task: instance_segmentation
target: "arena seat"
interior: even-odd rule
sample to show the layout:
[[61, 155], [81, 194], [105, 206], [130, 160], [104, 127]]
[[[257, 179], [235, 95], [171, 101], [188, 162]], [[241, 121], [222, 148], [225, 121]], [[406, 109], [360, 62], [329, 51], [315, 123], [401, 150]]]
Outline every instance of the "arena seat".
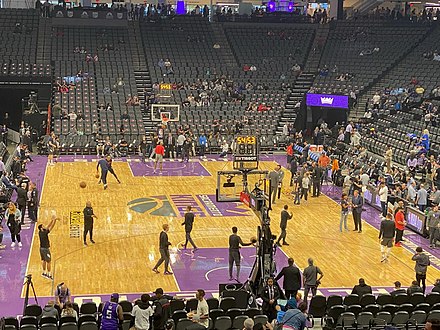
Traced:
[[405, 311], [397, 311], [393, 316], [391, 323], [395, 325], [402, 325], [406, 324], [409, 319], [409, 313]]
[[326, 312], [327, 308], [327, 302], [326, 297], [319, 295], [315, 295], [317, 296], [313, 296], [310, 302], [309, 309], [309, 313], [313, 315], [316, 318], [320, 318], [324, 316]]
[[254, 307], [253, 308], [249, 308], [244, 311], [244, 314], [248, 316], [249, 318], [253, 318], [257, 315], [263, 314], [262, 313], [261, 309]]
[[226, 315], [225, 314], [224, 310], [222, 309], [213, 309], [209, 311], [209, 315], [212, 320], [215, 321], [217, 317], [222, 316]]
[[392, 314], [390, 312], [386, 311], [381, 311], [377, 313], [376, 318], [383, 319], [386, 323], [387, 324], [391, 323], [392, 319]]
[[364, 307], [368, 305], [375, 304], [376, 302], [376, 297], [372, 294], [364, 294], [359, 300], [360, 305]]
[[214, 329], [219, 330], [226, 330], [230, 329], [232, 325], [232, 321], [230, 317], [228, 316], [220, 316], [216, 318], [214, 322]]
[[78, 328], [77, 323], [69, 322], [65, 323], [64, 323], [60, 325], [59, 329], [62, 330], [78, 330]]
[[412, 312], [410, 318], [416, 321], [418, 325], [419, 324], [424, 324], [425, 322], [427, 317], [427, 313], [424, 311], [420, 310], [416, 310]]
[[225, 311], [226, 313], [229, 309], [233, 308], [236, 308], [236, 301], [234, 297], [225, 297], [220, 300], [220, 304], [219, 308]]
[[186, 301], [185, 309], [187, 312], [191, 312], [192, 311], [197, 310], [198, 300], [195, 298], [193, 298]]
[[238, 315], [233, 318], [232, 328], [235, 329], [243, 329], [244, 325], [244, 321], [249, 317], [246, 315]]
[[369, 312], [360, 312], [356, 319], [357, 326], [360, 328], [368, 328], [370, 325], [370, 323], [374, 317], [373, 313]]
[[171, 300], [170, 303], [170, 313], [172, 314], [176, 311], [180, 311], [185, 309], [185, 301], [183, 300]]
[[189, 319], [185, 317], [186, 318], [183, 318], [179, 319], [176, 325], [176, 330], [186, 330], [187, 327], [193, 324], [192, 320]]
[[186, 311], [182, 309], [183, 310], [177, 310], [173, 312], [171, 312], [171, 317], [174, 321], [175, 324], [177, 324], [180, 319], [185, 318], [187, 317], [187, 313]]
[[268, 321], [268, 317], [265, 315], [255, 315], [253, 319], [255, 324], [259, 324], [258, 323], [265, 325]]
[[98, 330], [98, 324], [96, 322], [90, 321], [84, 321], [86, 322], [82, 322], [79, 326], [79, 330]]
[[359, 296], [356, 294], [351, 294], [344, 297], [343, 302], [343, 304], [347, 306], [354, 305], [359, 305], [360, 301], [359, 300]]
[[211, 297], [211, 298], [206, 299], [207, 305], [208, 303], [209, 310], [217, 309], [219, 305], [219, 302], [217, 298], [215, 298]]
[[41, 325], [40, 325], [39, 329], [42, 330], [58, 330], [58, 327], [56, 323], [46, 323]]

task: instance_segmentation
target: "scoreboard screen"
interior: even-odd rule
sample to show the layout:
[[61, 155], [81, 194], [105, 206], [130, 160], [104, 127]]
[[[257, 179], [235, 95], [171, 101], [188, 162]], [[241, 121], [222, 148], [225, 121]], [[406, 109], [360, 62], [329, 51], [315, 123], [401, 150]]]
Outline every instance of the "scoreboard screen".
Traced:
[[234, 168], [239, 169], [247, 169], [258, 168], [258, 139], [254, 136], [238, 136], [235, 141], [236, 143], [236, 147], [234, 153]]

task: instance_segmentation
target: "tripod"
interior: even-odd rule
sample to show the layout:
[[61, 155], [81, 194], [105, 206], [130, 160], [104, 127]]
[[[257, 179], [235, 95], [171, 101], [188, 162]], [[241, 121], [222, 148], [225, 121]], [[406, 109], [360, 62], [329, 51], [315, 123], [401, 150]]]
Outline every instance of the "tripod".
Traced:
[[29, 274], [25, 276], [25, 281], [23, 285], [24, 286], [26, 286], [25, 296], [24, 300], [23, 315], [25, 315], [25, 310], [28, 304], [29, 298], [29, 290], [31, 286], [33, 294], [36, 304], [38, 304], [38, 302], [36, 294], [32, 280], [32, 274]]

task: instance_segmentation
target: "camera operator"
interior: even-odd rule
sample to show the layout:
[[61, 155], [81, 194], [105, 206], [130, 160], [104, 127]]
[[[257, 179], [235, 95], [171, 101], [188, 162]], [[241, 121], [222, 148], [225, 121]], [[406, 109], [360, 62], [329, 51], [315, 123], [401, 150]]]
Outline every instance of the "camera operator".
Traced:
[[55, 294], [55, 300], [56, 304], [60, 306], [61, 309], [63, 309], [65, 304], [68, 302], [71, 302], [71, 294], [70, 290], [64, 282], [62, 282], [56, 287]]

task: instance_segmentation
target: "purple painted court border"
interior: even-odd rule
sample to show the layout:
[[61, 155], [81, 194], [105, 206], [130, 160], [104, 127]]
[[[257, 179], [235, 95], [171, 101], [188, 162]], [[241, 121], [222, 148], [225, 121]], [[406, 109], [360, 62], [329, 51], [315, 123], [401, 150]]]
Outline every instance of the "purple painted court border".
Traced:
[[[22, 248], [15, 247], [13, 250], [10, 246], [11, 242], [10, 238], [10, 234], [8, 230], [4, 230], [4, 234], [3, 243], [7, 245], [6, 250], [0, 250], [0, 263], [2, 266], [0, 272], [0, 316], [14, 315], [22, 313], [23, 307], [23, 299], [21, 299], [21, 294], [24, 278], [26, 274], [27, 266], [34, 229], [34, 225], [29, 223], [29, 219], [26, 219], [26, 225], [22, 230], [21, 235], [21, 239], [23, 244]], [[31, 180], [36, 183], [41, 198], [41, 192], [45, 176], [47, 157], [39, 156], [34, 156], [33, 161], [28, 164], [27, 169], [27, 173]]]

